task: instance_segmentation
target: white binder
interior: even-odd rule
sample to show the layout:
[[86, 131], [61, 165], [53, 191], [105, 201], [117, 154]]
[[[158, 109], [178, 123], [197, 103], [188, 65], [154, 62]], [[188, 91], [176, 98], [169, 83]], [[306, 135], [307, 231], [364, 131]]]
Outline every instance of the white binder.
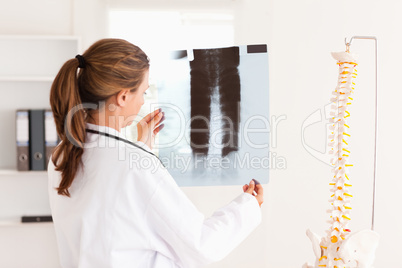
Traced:
[[17, 170], [22, 171], [30, 170], [29, 159], [29, 154], [30, 156], [29, 149], [29, 110], [16, 110], [16, 134], [17, 156]]
[[44, 116], [45, 126], [45, 137], [46, 157], [46, 168], [51, 156], [54, 149], [57, 145], [59, 141], [55, 123], [54, 120], [53, 114], [51, 110], [45, 110]]

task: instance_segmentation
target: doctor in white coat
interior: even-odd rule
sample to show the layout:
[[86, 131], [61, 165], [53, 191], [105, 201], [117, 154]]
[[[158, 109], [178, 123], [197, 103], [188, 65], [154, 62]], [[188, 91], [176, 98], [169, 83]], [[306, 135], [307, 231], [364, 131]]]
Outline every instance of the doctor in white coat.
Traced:
[[102, 39], [94, 44], [82, 55], [67, 61], [60, 70], [52, 85], [50, 99], [58, 134], [62, 140], [53, 153], [48, 165], [49, 197], [62, 268], [186, 268], [201, 267], [222, 259], [250, 234], [261, 221], [261, 205], [263, 201], [263, 187], [252, 180], [234, 200], [208, 218], [204, 217], [184, 194], [166, 169], [152, 152], [155, 136], [163, 127], [164, 113], [159, 109], [149, 114], [137, 125], [138, 141], [134, 143], [127, 140], [120, 130], [131, 123], [144, 103], [143, 95], [148, 88], [149, 59], [141, 49], [125, 40], [117, 39]]

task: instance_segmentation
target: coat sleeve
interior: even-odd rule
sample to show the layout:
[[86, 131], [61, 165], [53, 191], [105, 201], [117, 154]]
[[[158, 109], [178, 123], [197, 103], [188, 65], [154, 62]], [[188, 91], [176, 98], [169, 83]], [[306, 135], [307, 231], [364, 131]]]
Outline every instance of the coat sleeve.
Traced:
[[168, 172], [166, 171], [162, 182], [154, 193], [150, 201], [146, 216], [152, 225], [157, 234], [169, 247], [173, 251], [173, 255], [177, 257], [177, 262], [182, 263], [183, 267], [199, 267], [220, 260], [226, 256], [236, 247], [258, 226], [261, 221], [261, 210], [255, 197], [247, 193], [242, 193], [230, 203], [217, 211], [210, 217], [206, 219], [196, 208], [181, 190]]

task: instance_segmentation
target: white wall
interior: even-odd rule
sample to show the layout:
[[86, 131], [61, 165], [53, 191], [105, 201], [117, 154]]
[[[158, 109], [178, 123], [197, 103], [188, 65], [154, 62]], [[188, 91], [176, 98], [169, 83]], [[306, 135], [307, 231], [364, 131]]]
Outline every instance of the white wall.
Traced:
[[23, 1], [14, 1], [0, 0], [0, 34], [50, 34], [65, 35], [72, 34], [72, 0], [43, 0], [31, 1], [27, 0]]
[[[376, 35], [379, 40], [379, 117], [378, 166], [375, 229], [382, 237], [378, 251], [375, 267], [402, 267], [402, 261], [395, 257], [402, 249], [400, 243], [402, 232], [400, 223], [402, 218], [399, 212], [401, 201], [398, 194], [402, 186], [398, 173], [401, 145], [397, 140], [401, 127], [397, 120], [400, 113], [398, 109], [402, 93], [399, 88], [398, 78], [402, 70], [399, 61], [401, 56], [398, 52], [402, 46], [402, 36], [394, 26], [402, 23], [400, 13], [402, 5], [399, 1], [369, 1], [273, 0], [273, 7], [258, 1], [251, 1], [257, 5], [247, 10], [246, 21], [266, 23], [258, 32], [245, 30], [239, 37], [239, 42], [267, 40], [270, 48], [270, 103], [272, 115], [287, 115], [287, 120], [279, 126], [277, 154], [287, 157], [287, 170], [272, 170], [266, 204], [268, 212], [267, 221], [263, 223], [267, 233], [268, 246], [264, 264], [258, 267], [298, 267], [305, 261], [314, 259], [309, 241], [304, 234], [306, 228], [310, 227], [314, 231], [322, 235], [329, 226], [325, 221], [329, 217], [324, 213], [329, 206], [329, 180], [331, 176], [330, 169], [306, 152], [301, 142], [302, 123], [310, 114], [326, 105], [329, 101], [331, 90], [335, 89], [337, 78], [337, 67], [329, 52], [334, 51], [344, 51], [344, 37], [350, 37], [354, 35]], [[351, 162], [355, 165], [351, 170], [354, 197], [351, 227], [354, 232], [364, 228], [370, 228], [371, 219], [374, 125], [374, 45], [372, 41], [353, 40], [351, 51], [360, 54], [359, 74], [350, 123], [352, 136], [350, 144], [352, 149]], [[305, 130], [306, 140], [314, 147], [323, 149], [325, 141], [324, 124], [316, 124]], [[263, 9], [273, 15], [270, 22], [261, 18], [256, 19]]]
[[[381, 243], [377, 252], [376, 267], [401, 267], [402, 262], [395, 257], [402, 249], [398, 242], [402, 239], [401, 216], [398, 212], [401, 201], [398, 197], [402, 184], [398, 174], [399, 154], [402, 145], [397, 140], [402, 128], [397, 120], [401, 114], [397, 109], [402, 94], [397, 80], [401, 71], [399, 62], [402, 56], [398, 52], [402, 45], [402, 35], [395, 29], [395, 25], [402, 25], [402, 18], [399, 13], [402, 7], [399, 1], [374, 1], [272, 0], [245, 0], [238, 3], [236, 40], [238, 44], [267, 43], [269, 48], [270, 66], [270, 104], [271, 115], [280, 116], [285, 114], [287, 119], [279, 123], [277, 146], [271, 150], [287, 160], [287, 166], [285, 170], [271, 169], [269, 184], [265, 186], [266, 197], [263, 207], [263, 222], [253, 234], [225, 260], [209, 267], [257, 267], [290, 268], [299, 267], [306, 261], [313, 261], [313, 255], [309, 240], [305, 235], [305, 230], [309, 228], [322, 235], [329, 226], [325, 221], [329, 217], [325, 212], [328, 208], [330, 168], [306, 152], [301, 142], [302, 124], [308, 116], [328, 103], [331, 90], [336, 86], [337, 66], [328, 52], [344, 50], [344, 37], [355, 35], [376, 35], [379, 40], [379, 120], [378, 165], [376, 211], [376, 231], [381, 234]], [[107, 1], [97, 0], [86, 1], [70, 0], [47, 1], [43, 0], [33, 2], [27, 0], [15, 2], [7, 1], [0, 10], [0, 34], [82, 34], [84, 49], [99, 38], [105, 37], [105, 9], [108, 5]], [[374, 116], [373, 43], [369, 41], [354, 40], [351, 50], [360, 54], [359, 74], [350, 123], [352, 135], [351, 143], [353, 167], [351, 173], [353, 184], [353, 216], [351, 226], [353, 231], [370, 227], [370, 219], [373, 163], [373, 122]], [[182, 188], [193, 202], [207, 215], [230, 200], [240, 192], [240, 187], [236, 186]], [[323, 123], [318, 123], [305, 130], [306, 142], [314, 148], [323, 149], [326, 141]]]

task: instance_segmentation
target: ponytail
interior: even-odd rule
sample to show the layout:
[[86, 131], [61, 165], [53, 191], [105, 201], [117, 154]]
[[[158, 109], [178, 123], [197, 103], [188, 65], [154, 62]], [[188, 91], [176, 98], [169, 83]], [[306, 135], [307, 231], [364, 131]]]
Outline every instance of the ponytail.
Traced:
[[50, 95], [50, 103], [53, 113], [57, 131], [61, 141], [54, 151], [51, 160], [55, 166], [55, 170], [61, 172], [61, 182], [57, 190], [58, 194], [70, 197], [69, 189], [76, 175], [78, 168], [82, 167], [82, 156], [84, 152], [84, 147], [86, 134], [85, 129], [86, 123], [91, 114], [88, 107], [98, 107], [98, 103], [107, 99], [124, 89], [130, 89], [130, 91], [136, 91], [143, 79], [145, 73], [149, 68], [149, 60], [146, 54], [138, 47], [122, 39], [109, 38], [100, 40], [93, 44], [83, 55], [67, 61], [61, 68], [52, 85]]
[[79, 64], [78, 59], [71, 59], [62, 66], [51, 87], [50, 100], [56, 126], [61, 142], [56, 148], [52, 155], [52, 159], [57, 171], [62, 171], [62, 181], [57, 189], [58, 194], [70, 197], [68, 189], [71, 185], [78, 169], [80, 165], [83, 152], [83, 145], [85, 142], [85, 115], [83, 109], [77, 109], [71, 118], [67, 117], [68, 113], [75, 107], [80, 107], [82, 104], [78, 88], [77, 71]]

